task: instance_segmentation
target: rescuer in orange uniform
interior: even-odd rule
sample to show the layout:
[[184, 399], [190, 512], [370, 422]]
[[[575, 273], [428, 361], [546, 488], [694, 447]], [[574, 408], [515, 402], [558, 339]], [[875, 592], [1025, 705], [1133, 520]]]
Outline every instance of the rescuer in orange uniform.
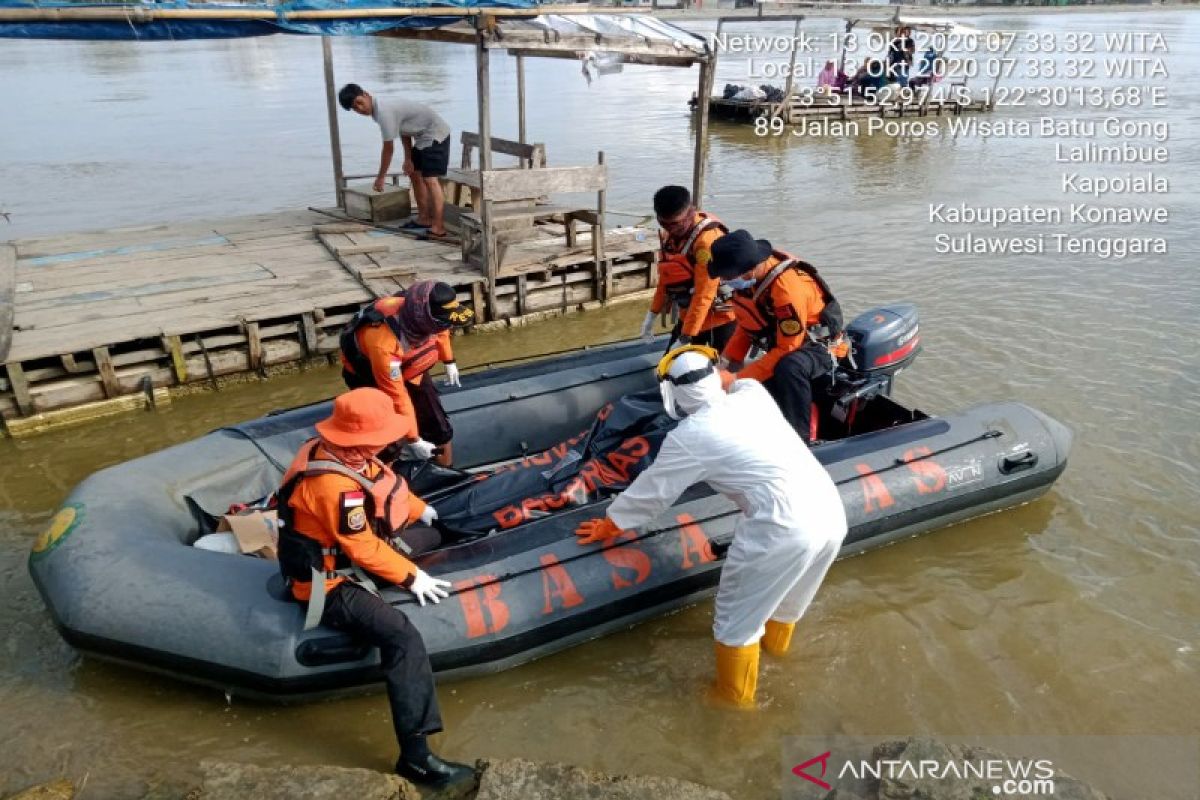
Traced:
[[282, 523], [279, 542], [279, 565], [295, 599], [307, 606], [305, 629], [321, 624], [351, 633], [379, 648], [395, 732], [402, 751], [395, 771], [414, 782], [440, 787], [473, 777], [472, 768], [443, 760], [431, 752], [425, 737], [443, 729], [431, 667], [421, 635], [401, 610], [380, 598], [371, 575], [405, 588], [416, 596], [422, 606], [448, 596], [449, 582], [431, 577], [406, 557], [436, 547], [441, 538], [429, 525], [437, 516], [434, 509], [409, 492], [406, 483], [375, 457], [389, 443], [417, 436], [413, 418], [395, 413], [392, 400], [380, 390], [360, 387], [335, 398], [332, 416], [316, 424], [318, 436], [302, 445], [283, 480], [277, 499]]
[[728, 232], [726, 226], [713, 216], [697, 210], [687, 189], [681, 186], [663, 186], [654, 196], [653, 203], [660, 229], [659, 234], [661, 249], [658, 265], [658, 284], [640, 333], [648, 341], [652, 336], [654, 320], [659, 314], [669, 313], [680, 318], [672, 332], [672, 344], [704, 344], [720, 350], [734, 332], [734, 314], [726, 298], [720, 297], [720, 281], [708, 275], [712, 243]]
[[[739, 379], [758, 379], [776, 401], [784, 415], [806, 444], [816, 437], [812, 407], [814, 381], [831, 378], [838, 359], [849, 350], [844, 338], [841, 308], [824, 280], [811, 265], [773, 248], [767, 240], [755, 240], [747, 231], [738, 229], [713, 243], [709, 275], [724, 280], [733, 291], [732, 299], [737, 327], [722, 356]], [[752, 345], [765, 352], [761, 358], [743, 366]]]
[[418, 458], [429, 459], [437, 449], [436, 463], [451, 466], [453, 429], [440, 401], [437, 389], [428, 373], [439, 361], [445, 364], [448, 385], [461, 386], [449, 335], [450, 328], [470, 324], [474, 312], [458, 303], [453, 288], [442, 282], [422, 281], [396, 296], [383, 298], [361, 309], [341, 334], [340, 342], [344, 381], [351, 389], [367, 386], [380, 389], [392, 398], [396, 412], [408, 417], [415, 417], [420, 438], [408, 447]]

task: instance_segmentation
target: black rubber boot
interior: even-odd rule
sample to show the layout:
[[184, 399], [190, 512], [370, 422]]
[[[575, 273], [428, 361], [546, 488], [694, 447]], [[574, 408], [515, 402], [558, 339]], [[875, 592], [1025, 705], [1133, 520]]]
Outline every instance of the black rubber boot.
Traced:
[[429, 787], [440, 788], [474, 778], [474, 769], [466, 765], [443, 760], [433, 753], [429, 753], [423, 756], [411, 759], [401, 756], [396, 765], [395, 773], [416, 784]]

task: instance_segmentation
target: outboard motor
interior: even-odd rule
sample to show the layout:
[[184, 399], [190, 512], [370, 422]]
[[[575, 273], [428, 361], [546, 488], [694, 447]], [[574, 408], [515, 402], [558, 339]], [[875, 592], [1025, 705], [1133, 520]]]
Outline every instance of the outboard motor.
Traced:
[[850, 379], [887, 378], [889, 393], [894, 375], [912, 363], [920, 350], [920, 342], [917, 307], [910, 303], [899, 303], [869, 310], [855, 318], [846, 328], [846, 334], [851, 343], [851, 355], [843, 366]]
[[854, 319], [845, 329], [851, 348], [850, 355], [842, 360], [838, 371], [833, 406], [830, 410], [832, 418], [848, 425], [852, 422], [856, 408], [878, 395], [891, 395], [895, 375], [914, 361], [920, 350], [920, 342], [917, 307], [911, 303], [897, 303], [868, 310]]

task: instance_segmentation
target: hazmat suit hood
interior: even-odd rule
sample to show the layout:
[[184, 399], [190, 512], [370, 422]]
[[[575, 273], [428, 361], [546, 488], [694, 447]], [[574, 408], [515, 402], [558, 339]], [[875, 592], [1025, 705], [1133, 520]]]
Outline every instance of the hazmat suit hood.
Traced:
[[674, 359], [660, 385], [664, 407], [670, 418], [677, 419], [693, 414], [722, 398], [725, 394], [715, 365], [711, 359], [698, 352], [684, 352]]

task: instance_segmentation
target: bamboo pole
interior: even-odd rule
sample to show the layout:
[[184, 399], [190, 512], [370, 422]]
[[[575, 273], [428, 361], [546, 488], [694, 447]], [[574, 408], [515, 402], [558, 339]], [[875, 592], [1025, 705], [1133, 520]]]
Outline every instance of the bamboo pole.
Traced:
[[517, 84], [518, 110], [518, 142], [522, 144], [527, 144], [526, 133], [526, 107], [525, 84], [524, 56], [516, 55]]
[[799, 38], [803, 16], [799, 16], [795, 20], [789, 71], [785, 85], [784, 94], [784, 98], [778, 109], [776, 116], [782, 116], [783, 112], [790, 107], [790, 100], [793, 91]]
[[336, 96], [331, 40], [328, 36], [322, 36], [322, 46], [331, 156], [335, 182], [335, 199], [339, 208], [345, 208], [344, 195], [344, 177], [339, 125], [337, 116], [338, 104]]

